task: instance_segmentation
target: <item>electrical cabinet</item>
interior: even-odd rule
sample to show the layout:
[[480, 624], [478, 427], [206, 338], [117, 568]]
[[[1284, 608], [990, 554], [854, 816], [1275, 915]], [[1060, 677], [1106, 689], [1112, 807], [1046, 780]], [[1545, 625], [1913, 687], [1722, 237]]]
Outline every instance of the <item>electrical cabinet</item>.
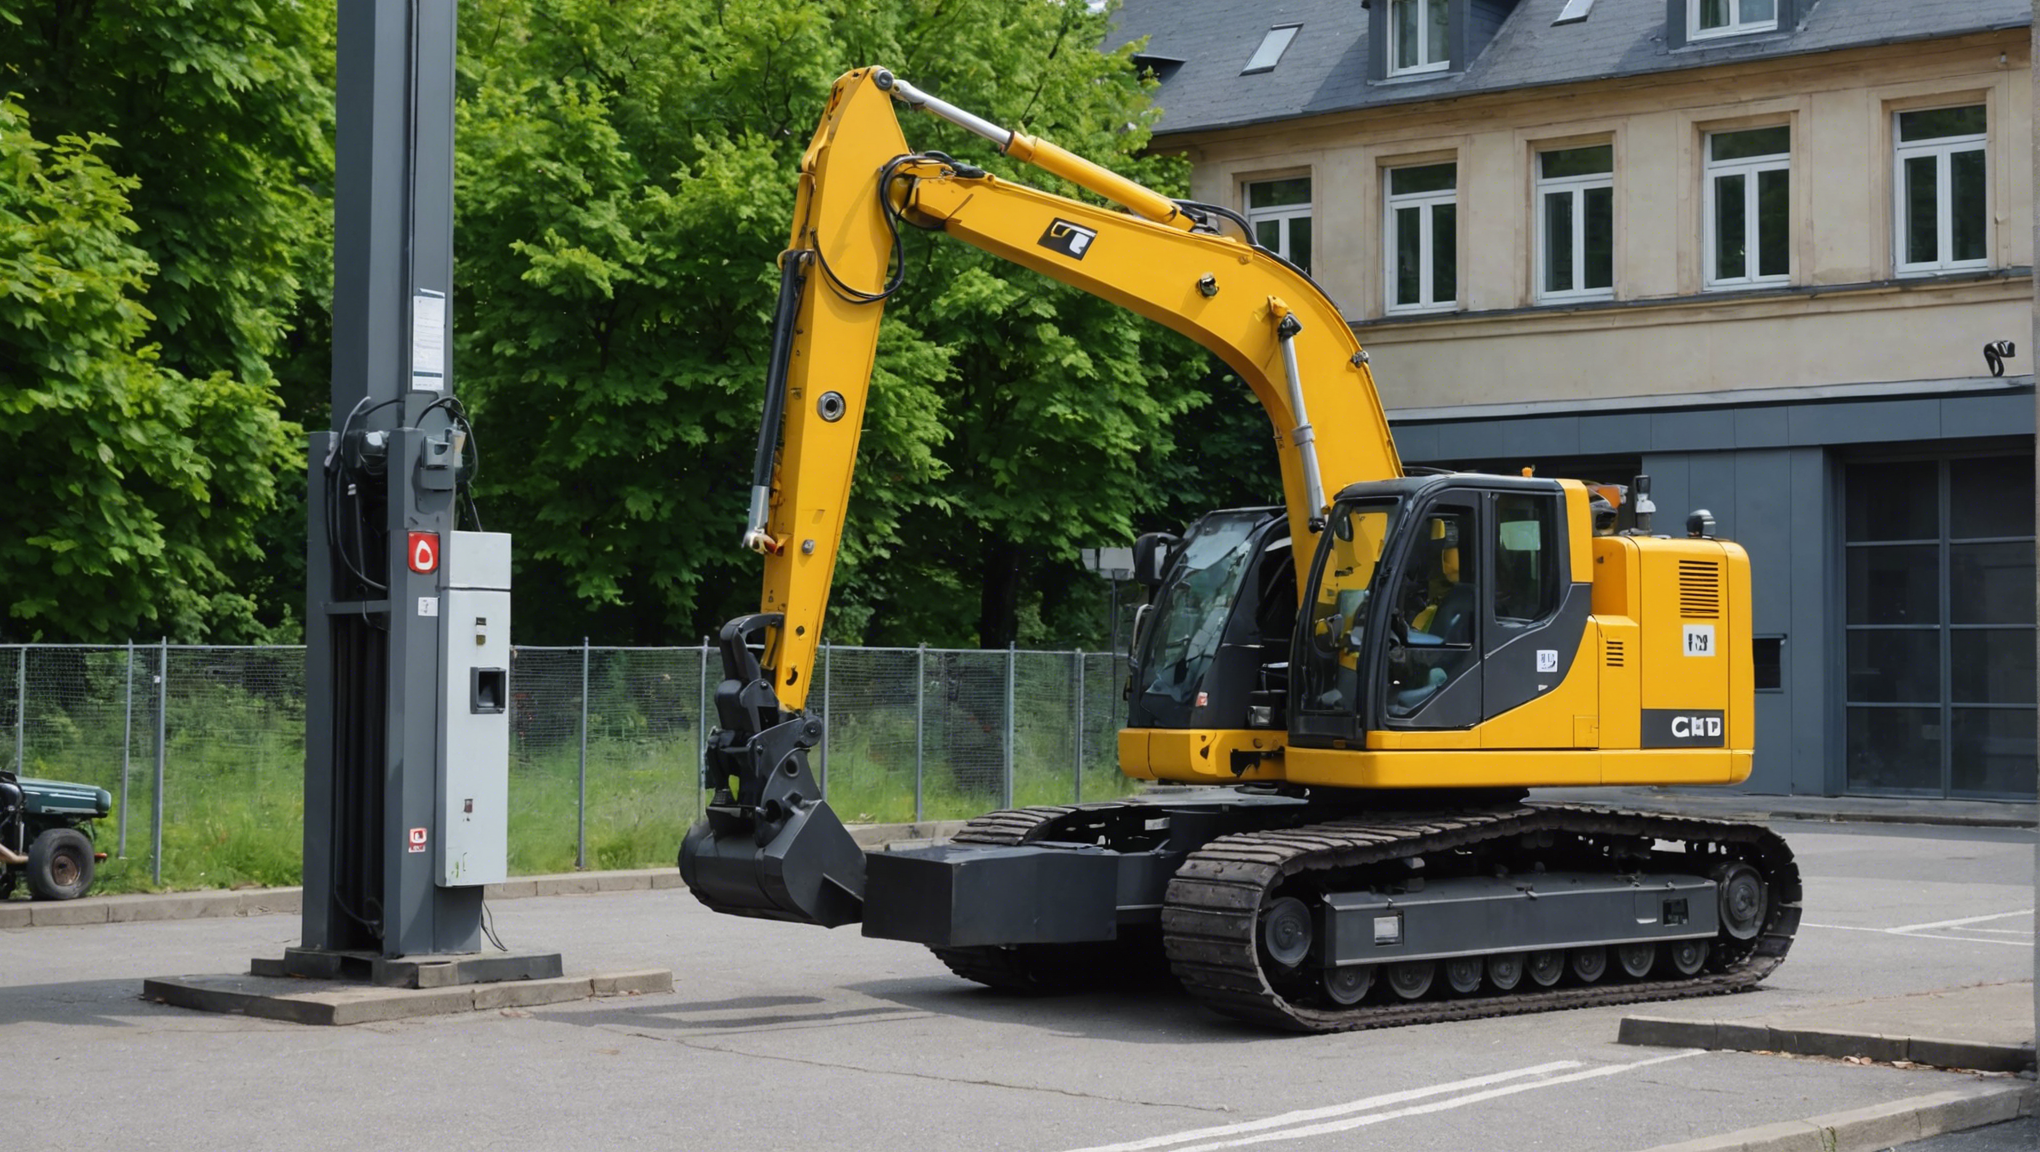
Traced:
[[443, 634], [442, 754], [437, 793], [437, 883], [444, 887], [476, 886], [503, 881], [507, 874], [507, 828], [510, 701], [510, 535], [500, 533], [454, 532], [445, 553], [443, 603], [440, 615]]

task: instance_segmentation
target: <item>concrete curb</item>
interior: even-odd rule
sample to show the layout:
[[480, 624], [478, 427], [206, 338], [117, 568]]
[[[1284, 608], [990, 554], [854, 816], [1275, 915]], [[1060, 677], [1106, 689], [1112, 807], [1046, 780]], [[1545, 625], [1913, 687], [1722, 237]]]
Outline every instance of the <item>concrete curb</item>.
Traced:
[[1916, 1036], [1857, 1033], [1806, 1028], [1775, 1027], [1759, 1021], [1713, 1021], [1631, 1016], [1620, 1021], [1617, 1043], [1654, 1047], [1776, 1052], [1837, 1058], [1863, 1057], [1882, 1062], [1907, 1061], [1932, 1067], [1997, 1072], [2018, 1072], [2035, 1066], [2035, 1052], [2032, 1044], [2006, 1044]]
[[1973, 1089], [1959, 1089], [1796, 1121], [1771, 1124], [1654, 1148], [1648, 1152], [1874, 1152], [1925, 1138], [2034, 1115], [2037, 1089], [2031, 1084], [2020, 1082]]
[[[302, 888], [295, 887], [94, 896], [59, 902], [0, 899], [0, 929], [9, 929], [282, 914], [295, 915], [301, 911]], [[670, 868], [594, 871], [519, 877], [484, 887], [485, 899], [496, 900], [685, 887], [676, 869]], [[948, 838], [963, 826], [963, 820], [852, 826], [849, 831], [862, 848], [873, 849], [896, 843]]]

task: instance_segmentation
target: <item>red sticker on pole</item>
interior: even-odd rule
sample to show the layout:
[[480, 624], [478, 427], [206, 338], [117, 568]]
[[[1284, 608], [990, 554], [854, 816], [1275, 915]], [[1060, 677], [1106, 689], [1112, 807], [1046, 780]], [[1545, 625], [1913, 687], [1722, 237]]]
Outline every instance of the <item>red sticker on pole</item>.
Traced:
[[428, 832], [426, 828], [419, 827], [409, 829], [409, 840], [408, 849], [410, 853], [422, 853], [426, 851], [428, 839]]
[[409, 535], [408, 552], [410, 571], [421, 574], [429, 574], [436, 571], [439, 561], [439, 540], [436, 532], [411, 531]]

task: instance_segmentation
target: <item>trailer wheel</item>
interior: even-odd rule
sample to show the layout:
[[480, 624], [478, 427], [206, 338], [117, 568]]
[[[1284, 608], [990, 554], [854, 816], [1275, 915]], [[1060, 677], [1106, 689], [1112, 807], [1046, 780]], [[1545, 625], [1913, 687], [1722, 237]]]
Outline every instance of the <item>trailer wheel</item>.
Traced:
[[91, 843], [81, 832], [70, 828], [55, 828], [44, 831], [31, 843], [27, 868], [29, 885], [35, 899], [66, 900], [82, 896], [90, 887], [94, 879], [96, 864]]

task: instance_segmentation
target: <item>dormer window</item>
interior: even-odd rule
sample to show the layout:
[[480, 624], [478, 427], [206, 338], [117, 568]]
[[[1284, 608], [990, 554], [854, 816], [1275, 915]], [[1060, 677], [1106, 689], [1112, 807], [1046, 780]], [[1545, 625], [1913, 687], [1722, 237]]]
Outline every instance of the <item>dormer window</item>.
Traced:
[[1774, 30], [1778, 25], [1778, 0], [1687, 0], [1688, 22], [1688, 41]]
[[1447, 70], [1450, 60], [1449, 34], [1450, 30], [1449, 0], [1388, 0], [1389, 32], [1388, 75], [1395, 76]]

